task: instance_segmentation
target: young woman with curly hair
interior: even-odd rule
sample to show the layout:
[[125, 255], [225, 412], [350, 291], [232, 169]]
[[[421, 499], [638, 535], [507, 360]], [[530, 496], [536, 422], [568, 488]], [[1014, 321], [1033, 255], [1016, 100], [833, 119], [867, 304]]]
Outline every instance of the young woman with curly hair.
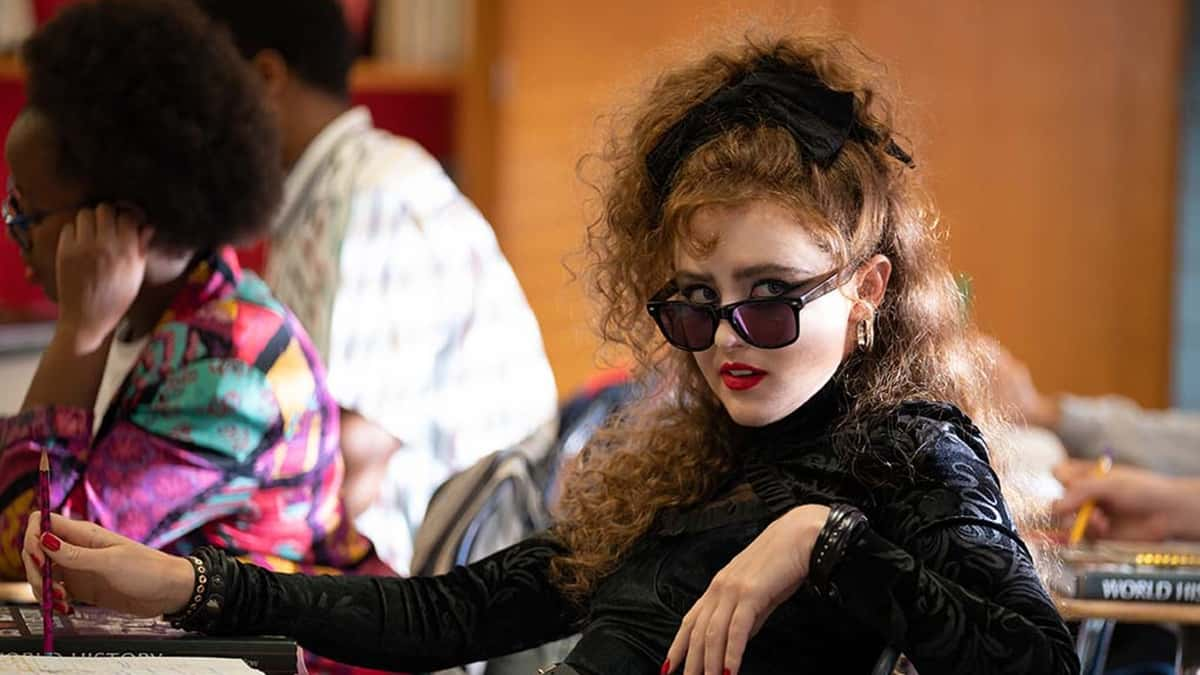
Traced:
[[[213, 633], [285, 633], [312, 649], [366, 665], [422, 670], [478, 660], [580, 632], [580, 640], [555, 673], [867, 673], [886, 646], [901, 650], [923, 675], [1078, 672], [1069, 637], [1016, 531], [980, 430], [967, 415], [989, 420], [977, 353], [952, 279], [936, 245], [933, 216], [921, 197], [913, 160], [895, 139], [885, 102], [850, 44], [822, 38], [743, 45], [663, 75], [609, 151], [602, 214], [588, 236], [604, 337], [636, 354], [650, 390], [595, 439], [567, 480], [558, 523], [547, 532], [442, 577], [413, 579], [328, 579], [278, 576], [202, 548], [191, 561], [162, 556], [88, 524], [56, 519], [54, 536], [30, 526], [26, 545], [62, 562], [65, 593], [144, 614], [170, 612], [184, 626]], [[198, 568], [221, 577], [221, 588], [193, 595]], [[119, 573], [130, 563], [159, 571], [133, 580]]]
[[[182, 555], [209, 544], [276, 569], [356, 568], [372, 550], [345, 518], [339, 495], [342, 471], [338, 447], [338, 410], [329, 395], [318, 356], [297, 321], [254, 274], [242, 272], [232, 246], [256, 236], [267, 223], [282, 193], [279, 141], [256, 85], [231, 41], [189, 4], [176, 0], [102, 0], [72, 5], [33, 35], [24, 48], [28, 101], [6, 137], [5, 154], [12, 173], [3, 209], [7, 232], [19, 247], [29, 275], [59, 307], [55, 333], [40, 362], [19, 414], [0, 422], [0, 575], [25, 577], [20, 551], [26, 516], [36, 506], [97, 523], [147, 545]], [[51, 466], [50, 504], [34, 505], [39, 460], [45, 451]]]

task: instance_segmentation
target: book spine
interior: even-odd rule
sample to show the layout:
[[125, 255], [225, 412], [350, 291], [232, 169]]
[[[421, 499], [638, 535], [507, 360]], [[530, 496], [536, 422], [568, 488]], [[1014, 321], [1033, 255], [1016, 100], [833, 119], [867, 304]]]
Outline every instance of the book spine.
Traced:
[[1128, 573], [1091, 571], [1078, 576], [1076, 591], [1076, 598], [1114, 601], [1192, 604], [1200, 605], [1200, 574]]
[[[232, 657], [241, 659], [252, 668], [262, 671], [266, 675], [293, 675], [297, 672], [298, 653], [295, 647], [286, 644], [272, 645], [259, 649], [243, 644], [230, 644], [219, 639], [213, 640], [202, 638], [179, 640], [130, 639], [99, 640], [95, 639], [74, 639], [68, 638], [56, 639], [54, 656], [70, 657]], [[0, 654], [41, 655], [40, 639], [30, 638], [0, 639]]]

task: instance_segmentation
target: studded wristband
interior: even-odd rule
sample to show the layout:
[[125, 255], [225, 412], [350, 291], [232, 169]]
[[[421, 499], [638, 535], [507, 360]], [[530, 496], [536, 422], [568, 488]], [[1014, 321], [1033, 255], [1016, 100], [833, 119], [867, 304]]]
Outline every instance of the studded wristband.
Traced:
[[225, 584], [224, 571], [220, 567], [220, 553], [209, 547], [201, 547], [187, 557], [194, 569], [194, 586], [187, 605], [178, 612], [163, 616], [173, 627], [191, 630], [204, 631], [215, 623], [221, 614], [225, 599]]

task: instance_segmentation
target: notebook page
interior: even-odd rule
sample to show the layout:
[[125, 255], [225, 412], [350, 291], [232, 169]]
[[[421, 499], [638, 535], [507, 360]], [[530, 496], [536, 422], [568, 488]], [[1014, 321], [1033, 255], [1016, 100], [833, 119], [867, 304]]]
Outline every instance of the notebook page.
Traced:
[[261, 671], [250, 668], [241, 659], [220, 658], [166, 657], [53, 657], [18, 655], [0, 655], [0, 675], [52, 674], [57, 675], [111, 675], [115, 674], [142, 675], [261, 675]]

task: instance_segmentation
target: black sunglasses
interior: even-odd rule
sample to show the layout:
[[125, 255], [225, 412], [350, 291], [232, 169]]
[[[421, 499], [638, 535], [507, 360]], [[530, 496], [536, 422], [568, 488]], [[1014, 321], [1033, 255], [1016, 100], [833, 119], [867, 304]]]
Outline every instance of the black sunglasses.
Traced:
[[[722, 306], [701, 304], [667, 299], [679, 292], [678, 286], [672, 282], [655, 294], [645, 307], [668, 342], [679, 349], [693, 352], [706, 350], [713, 345], [717, 329], [721, 320], [727, 320], [739, 337], [751, 346], [764, 349], [778, 349], [794, 343], [799, 338], [799, 312], [808, 304], [838, 287], [853, 270], [853, 266], [787, 287], [780, 296], [750, 298]], [[792, 298], [785, 295], [807, 288], [801, 295]]]

